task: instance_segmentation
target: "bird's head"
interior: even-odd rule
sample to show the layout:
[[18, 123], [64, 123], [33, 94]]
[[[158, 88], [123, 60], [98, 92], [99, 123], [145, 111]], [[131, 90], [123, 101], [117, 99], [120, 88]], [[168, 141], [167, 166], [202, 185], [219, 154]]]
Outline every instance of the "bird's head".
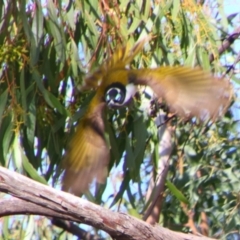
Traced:
[[[126, 105], [136, 93], [137, 89], [136, 85], [133, 84], [129, 82], [128, 72], [127, 68], [123, 70], [119, 71], [114, 71], [111, 73], [107, 75], [106, 81], [102, 80], [106, 85], [106, 86], [104, 94], [104, 100], [108, 106], [109, 107], [121, 107]], [[108, 82], [112, 82], [109, 85]]]

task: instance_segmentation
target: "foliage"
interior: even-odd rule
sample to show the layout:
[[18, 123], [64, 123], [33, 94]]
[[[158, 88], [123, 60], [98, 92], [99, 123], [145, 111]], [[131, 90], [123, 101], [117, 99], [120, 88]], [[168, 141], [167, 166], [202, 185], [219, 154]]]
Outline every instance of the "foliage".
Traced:
[[[153, 38], [142, 53], [137, 57], [131, 67], [152, 67], [164, 65], [180, 65], [199, 66], [220, 76], [225, 72], [229, 57], [234, 58], [234, 47], [222, 55], [218, 56], [218, 48], [233, 26], [236, 15], [227, 16], [223, 15], [223, 1], [217, 1], [197, 3], [193, 1], [152, 1], [148, 0], [94, 1], [26, 1], [22, 0], [14, 1], [6, 0], [0, 7], [1, 20], [0, 25], [0, 157], [1, 165], [15, 170], [45, 184], [54, 184], [59, 187], [56, 177], [65, 149], [77, 123], [86, 109], [92, 94], [80, 92], [78, 87], [83, 84], [84, 76], [95, 68], [120, 45], [130, 42], [131, 44], [151, 33]], [[240, 204], [240, 174], [239, 127], [229, 111], [224, 118], [215, 123], [200, 124], [194, 120], [186, 122], [176, 118], [169, 122], [175, 129], [174, 147], [167, 179], [188, 199], [188, 204], [182, 203], [166, 187], [164, 204], [160, 224], [174, 230], [188, 231], [189, 210], [194, 214], [194, 223], [201, 229], [203, 212], [207, 217], [207, 226], [210, 236], [224, 237], [240, 230], [239, 208]], [[109, 169], [111, 174], [107, 185], [86, 195], [91, 201], [125, 211], [139, 217], [146, 207], [145, 195], [150, 173], [159, 160], [156, 153], [158, 149], [157, 128], [148, 110], [150, 97], [146, 89], [140, 89], [140, 93], [128, 108], [108, 112], [108, 130], [112, 151], [112, 157]], [[31, 217], [24, 218], [25, 224], [20, 224], [17, 219], [10, 220], [7, 216], [2, 223], [2, 237], [6, 239], [11, 238], [13, 232], [18, 231], [29, 236], [33, 234], [51, 239], [55, 236], [61, 237], [59, 231], [52, 230], [49, 236], [38, 222]], [[209, 57], [211, 52], [216, 60], [210, 64]], [[239, 82], [238, 75], [232, 75], [235, 82]], [[29, 231], [30, 224], [35, 227], [34, 233]]]

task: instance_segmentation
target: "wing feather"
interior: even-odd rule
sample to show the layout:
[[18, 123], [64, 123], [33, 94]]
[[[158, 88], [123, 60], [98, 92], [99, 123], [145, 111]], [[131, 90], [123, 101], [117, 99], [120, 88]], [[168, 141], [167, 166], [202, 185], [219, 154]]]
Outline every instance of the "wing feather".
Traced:
[[89, 112], [80, 122], [77, 128], [76, 132], [70, 142], [68, 148], [65, 158], [63, 162], [63, 167], [65, 170], [64, 175], [62, 181], [62, 190], [70, 192], [79, 195], [85, 192], [88, 188], [90, 183], [95, 179], [100, 183], [104, 182], [108, 172], [107, 168], [109, 159], [109, 149], [104, 138], [104, 123], [102, 117], [102, 113], [105, 103], [101, 103], [94, 107], [90, 107]]
[[229, 82], [224, 79], [219, 79], [214, 77], [209, 73], [198, 68], [182, 67], [161, 67], [154, 69], [143, 69], [130, 71], [129, 78], [136, 84], [149, 85], [159, 98], [164, 98], [170, 109], [182, 117], [196, 117], [203, 120], [210, 119], [214, 120], [225, 112], [230, 103], [231, 95], [231, 90]]

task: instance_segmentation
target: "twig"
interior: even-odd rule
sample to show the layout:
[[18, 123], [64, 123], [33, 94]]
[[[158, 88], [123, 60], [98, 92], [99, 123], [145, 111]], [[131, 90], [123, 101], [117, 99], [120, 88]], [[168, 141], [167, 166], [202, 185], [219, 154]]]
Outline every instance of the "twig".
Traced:
[[[220, 55], [230, 47], [236, 39], [238, 39], [240, 35], [240, 27], [239, 27], [235, 29], [232, 34], [231, 34], [224, 40], [222, 44], [219, 48], [218, 51], [219, 55]], [[212, 62], [214, 61], [214, 55], [212, 52], [209, 57], [209, 61]]]

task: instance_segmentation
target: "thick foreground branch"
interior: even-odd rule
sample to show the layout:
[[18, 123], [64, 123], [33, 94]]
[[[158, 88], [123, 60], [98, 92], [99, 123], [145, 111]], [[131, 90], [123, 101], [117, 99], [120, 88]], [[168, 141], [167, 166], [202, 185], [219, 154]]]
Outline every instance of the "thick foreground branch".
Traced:
[[0, 191], [7, 193], [15, 197], [11, 199], [1, 199], [0, 216], [14, 215], [19, 214], [34, 214], [57, 218], [88, 224], [92, 226], [105, 231], [115, 239], [138, 239], [145, 240], [143, 239], [180, 240], [206, 240], [210, 238], [196, 236], [172, 231], [159, 226], [152, 226], [140, 220], [126, 214], [114, 212], [67, 193], [56, 190], [48, 186], [41, 184], [19, 174], [2, 167], [0, 167]]

